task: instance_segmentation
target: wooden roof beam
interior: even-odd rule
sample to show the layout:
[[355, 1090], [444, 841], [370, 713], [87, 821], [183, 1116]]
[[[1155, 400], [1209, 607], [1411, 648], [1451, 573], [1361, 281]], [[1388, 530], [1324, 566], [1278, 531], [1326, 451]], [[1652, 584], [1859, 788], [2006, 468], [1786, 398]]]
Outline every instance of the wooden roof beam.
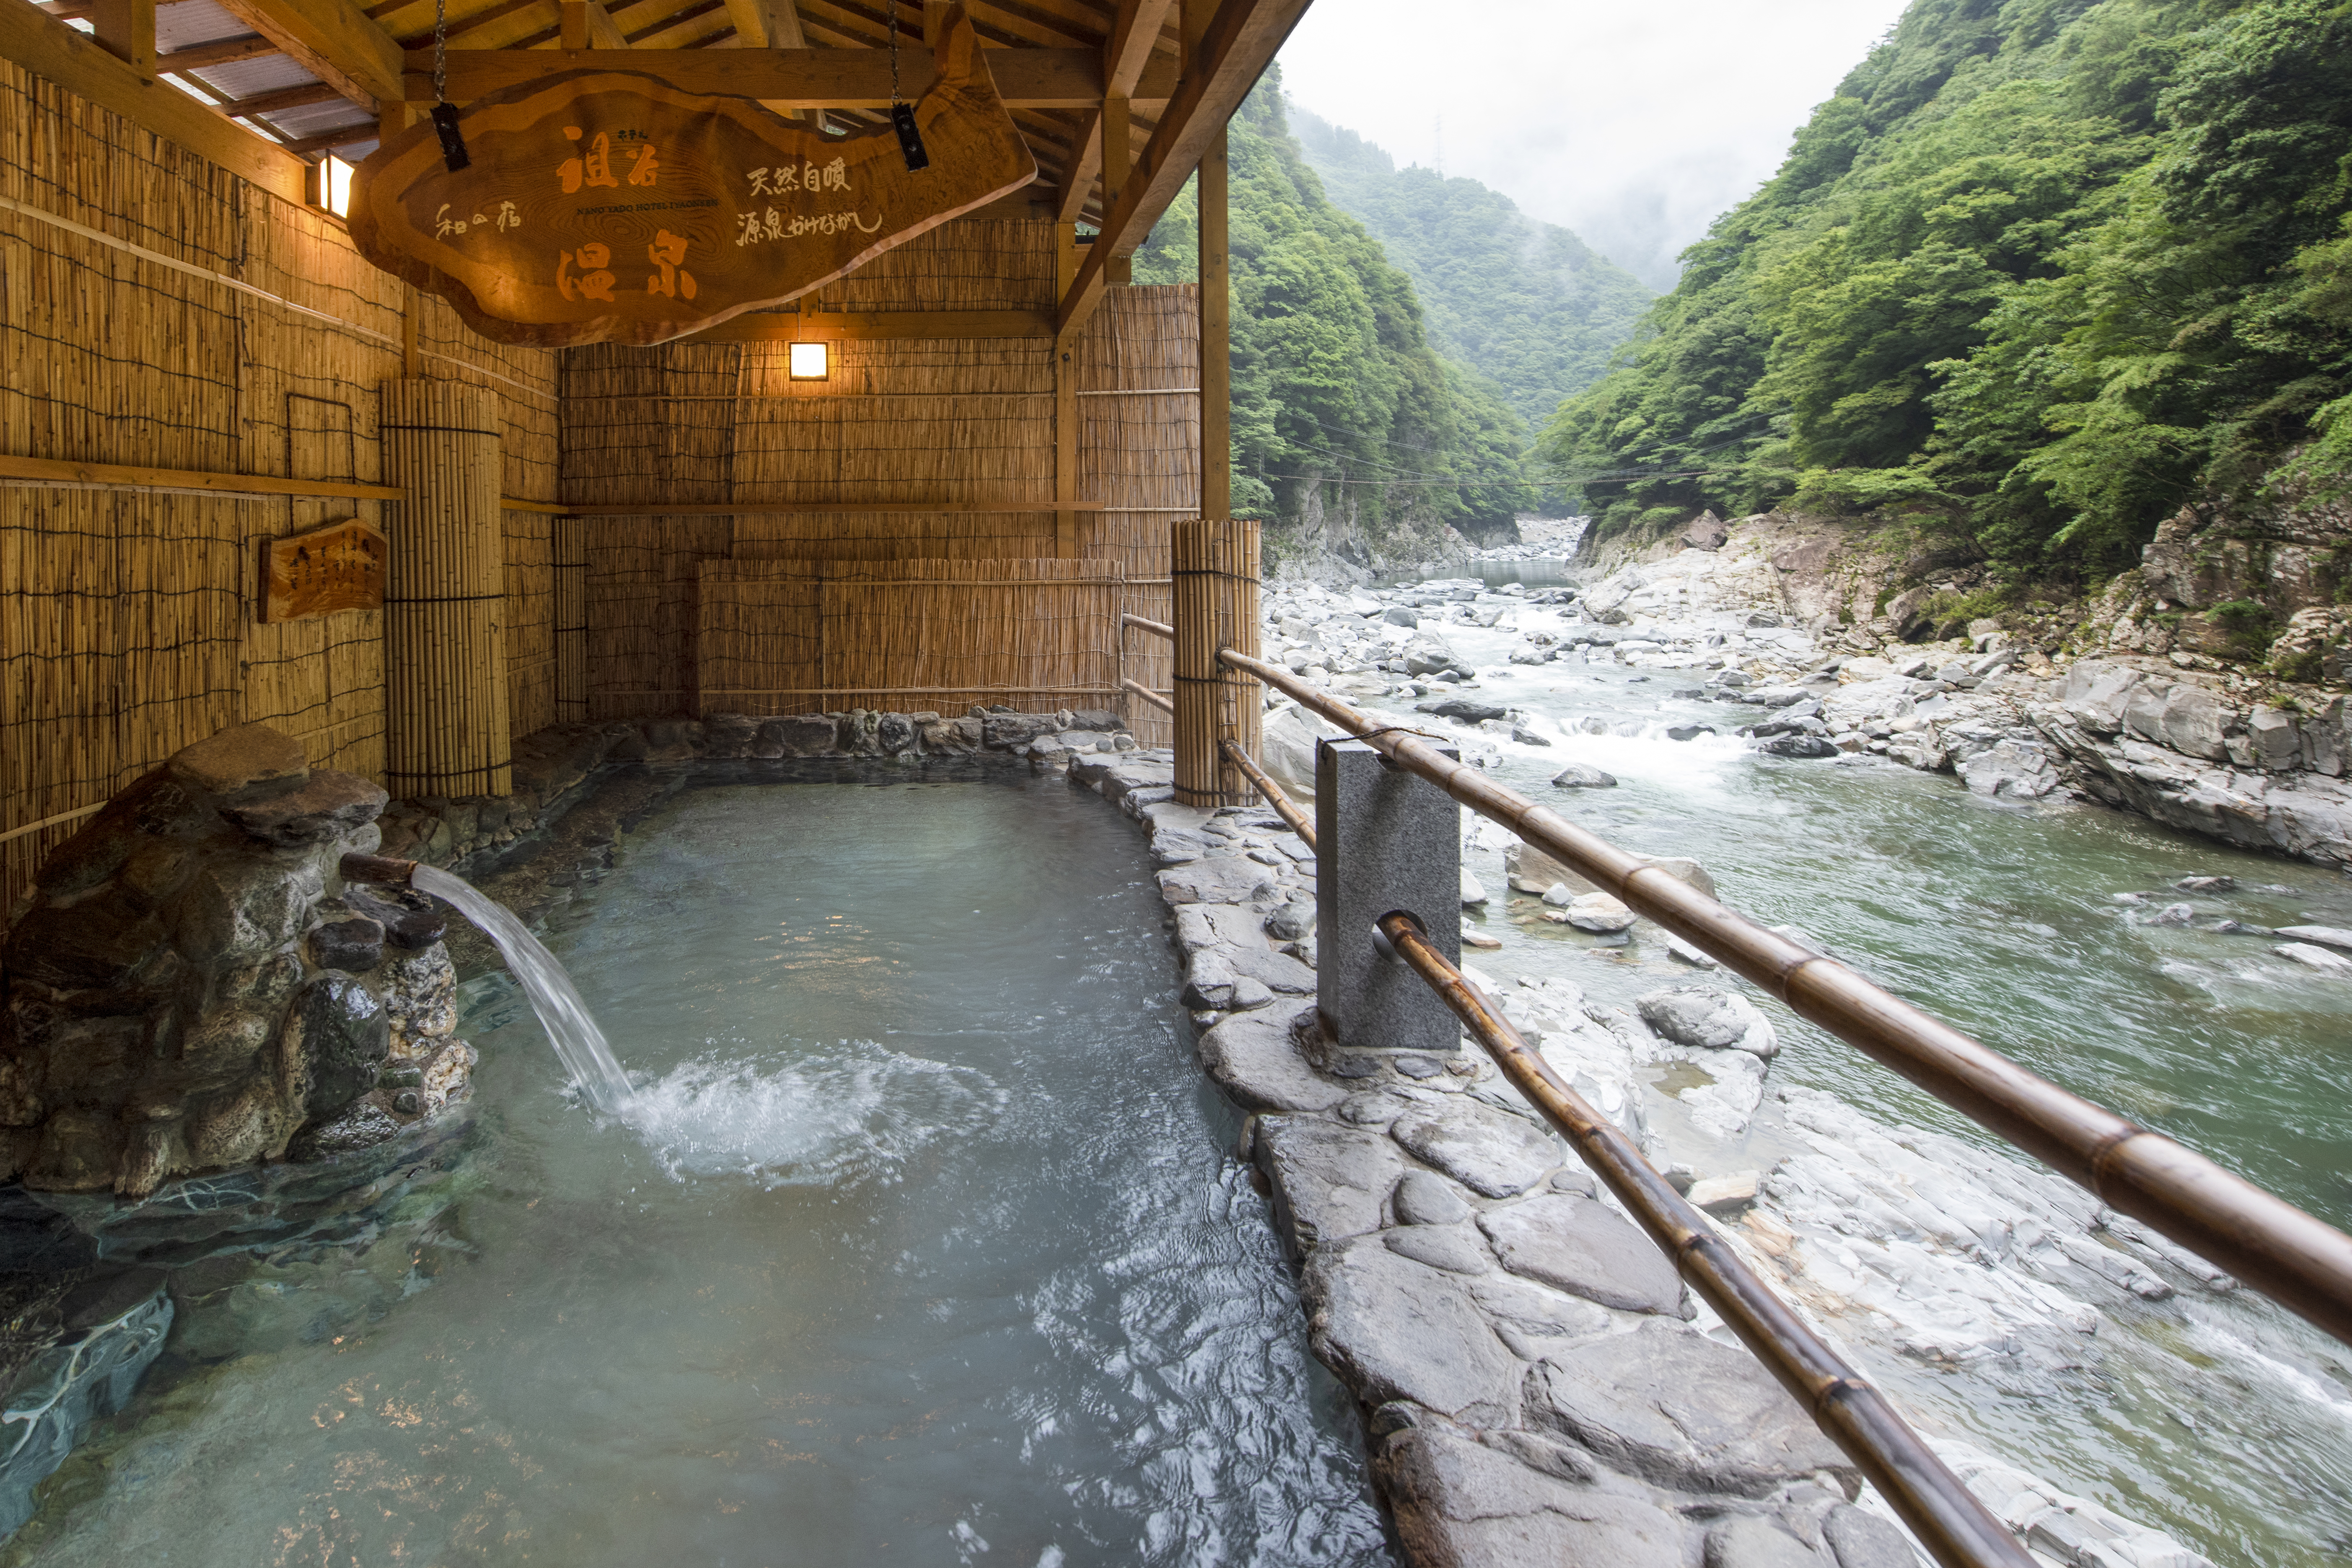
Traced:
[[[734, 26], [738, 48], [800, 49], [809, 47], [796, 0], [725, 0]], [[822, 109], [802, 110], [779, 100], [762, 100], [764, 106], [789, 118], [807, 118], [821, 133], [825, 117]]]
[[147, 76], [107, 51], [97, 40], [26, 4], [0, 4], [0, 55], [78, 95], [189, 150], [286, 201], [306, 202], [310, 175], [308, 164], [257, 134], [226, 119], [171, 84]]
[[1226, 125], [1306, 10], [1310, 0], [1223, 0], [1202, 37], [1197, 60], [1190, 65], [1129, 180], [1056, 312], [1060, 333], [1066, 336], [1079, 329], [1100, 302], [1112, 257], [1129, 257], [1187, 182], [1217, 132]]
[[1107, 95], [1131, 98], [1151, 58], [1172, 0], [1121, 0], [1118, 17], [1104, 47]]
[[403, 99], [403, 52], [394, 38], [350, 0], [221, 0], [223, 7], [278, 46], [278, 49], [352, 100], [373, 112]]
[[[656, 74], [682, 92], [753, 97], [800, 108], [887, 109], [891, 97], [888, 51], [870, 48], [708, 49], [631, 53], [607, 46], [580, 52], [562, 62], [562, 68], [621, 69]], [[1103, 58], [1097, 49], [1000, 48], [981, 51], [1008, 109], [1097, 110], [1104, 95]], [[542, 77], [554, 68], [542, 55], [519, 50], [451, 49], [446, 58], [449, 98], [461, 104]], [[900, 48], [901, 92], [911, 101], [929, 87], [936, 75], [931, 52], [919, 45]], [[1179, 89], [1173, 61], [1154, 60], [1143, 72], [1132, 98], [1138, 107], [1163, 103]], [[432, 50], [423, 47], [406, 54], [405, 94], [410, 103], [432, 102]], [[1282, 0], [1303, 10], [1305, 0]]]

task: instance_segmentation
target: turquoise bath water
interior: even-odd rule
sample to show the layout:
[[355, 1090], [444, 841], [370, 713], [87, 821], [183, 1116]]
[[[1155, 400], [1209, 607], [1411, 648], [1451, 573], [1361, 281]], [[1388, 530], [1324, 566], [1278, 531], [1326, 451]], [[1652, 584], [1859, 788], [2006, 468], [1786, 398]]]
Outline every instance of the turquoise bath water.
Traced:
[[1353, 1564], [1391, 1561], [1349, 1404], [1315, 1362], [1264, 1202], [1229, 1155], [1238, 1121], [1207, 1086], [1180, 1030], [1162, 915], [1135, 829], [1092, 795], [1025, 777], [954, 785], [785, 785], [702, 789], [680, 797], [624, 841], [614, 870], [556, 919], [549, 936], [639, 1085], [634, 1124], [597, 1117], [572, 1098], [534, 1019], [506, 983], [476, 987], [462, 1028], [480, 1046], [476, 1147], [440, 1198], [361, 1258], [288, 1259], [182, 1318], [182, 1350], [60, 1474], [13, 1554], [47, 1564], [544, 1564], [771, 1568], [844, 1564]]

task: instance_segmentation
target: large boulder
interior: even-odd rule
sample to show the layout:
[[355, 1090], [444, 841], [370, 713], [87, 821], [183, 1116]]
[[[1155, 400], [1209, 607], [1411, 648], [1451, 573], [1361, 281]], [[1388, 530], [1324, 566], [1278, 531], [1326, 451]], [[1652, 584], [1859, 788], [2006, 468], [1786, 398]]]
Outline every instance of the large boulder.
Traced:
[[1753, 1003], [1738, 994], [1699, 985], [1654, 989], [1637, 998], [1636, 1009], [1643, 1021], [1663, 1037], [1680, 1045], [1709, 1049], [1743, 1051], [1760, 1058], [1770, 1058], [1780, 1050], [1776, 1030]]

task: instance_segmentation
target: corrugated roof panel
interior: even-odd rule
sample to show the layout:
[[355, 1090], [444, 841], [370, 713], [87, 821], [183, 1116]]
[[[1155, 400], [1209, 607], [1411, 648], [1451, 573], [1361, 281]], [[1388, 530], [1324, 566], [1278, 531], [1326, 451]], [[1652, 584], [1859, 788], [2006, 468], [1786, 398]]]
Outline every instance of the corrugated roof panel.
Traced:
[[156, 40], [159, 50], [167, 51], [251, 34], [255, 29], [213, 0], [180, 0], [174, 4], [158, 5], [155, 12]]
[[284, 56], [268, 56], [193, 72], [197, 78], [235, 99], [242, 99], [318, 82], [319, 78], [298, 63]]
[[353, 123], [364, 124], [373, 131], [376, 122], [373, 117], [362, 115], [348, 100], [337, 100], [280, 111], [270, 116], [268, 121], [286, 141], [302, 140]]

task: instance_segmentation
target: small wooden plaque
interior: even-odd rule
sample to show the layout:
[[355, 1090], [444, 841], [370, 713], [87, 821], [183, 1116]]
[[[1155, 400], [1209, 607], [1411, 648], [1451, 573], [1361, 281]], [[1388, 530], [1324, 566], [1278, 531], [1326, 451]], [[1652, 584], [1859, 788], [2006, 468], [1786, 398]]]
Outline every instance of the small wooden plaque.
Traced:
[[353, 517], [266, 544], [261, 621], [276, 622], [322, 616], [341, 611], [380, 609], [384, 601], [388, 549], [384, 535], [367, 524]]

